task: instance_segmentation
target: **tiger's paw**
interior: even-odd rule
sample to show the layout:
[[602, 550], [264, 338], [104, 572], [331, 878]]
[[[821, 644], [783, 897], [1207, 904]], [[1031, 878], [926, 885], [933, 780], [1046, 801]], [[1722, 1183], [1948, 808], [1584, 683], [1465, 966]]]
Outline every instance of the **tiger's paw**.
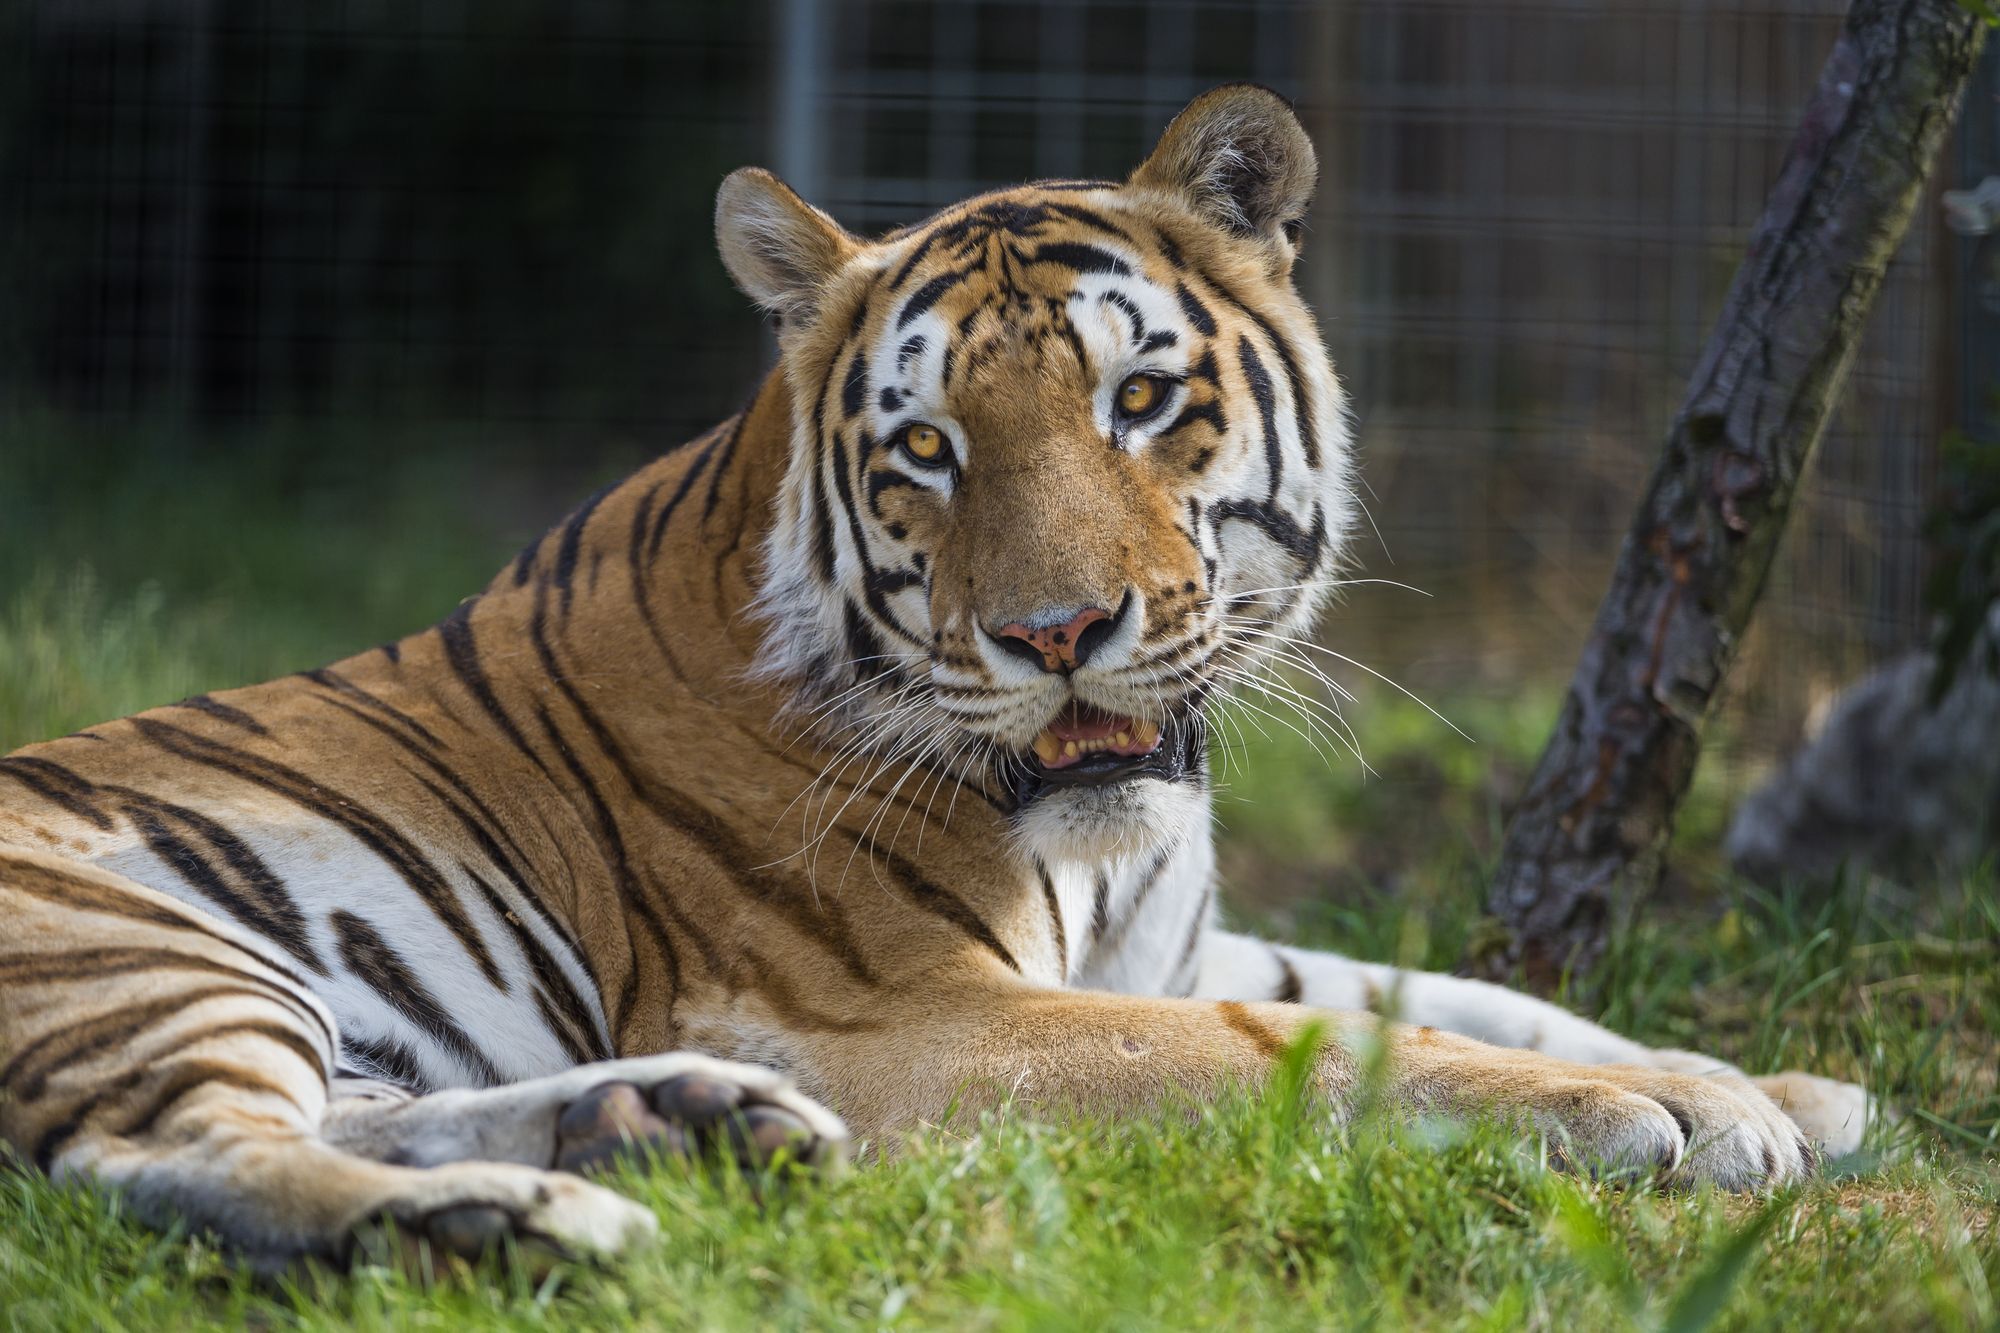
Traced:
[[1785, 1185], [1804, 1178], [1816, 1168], [1819, 1155], [1799, 1129], [1763, 1092], [1734, 1072], [1700, 1076], [1637, 1066], [1592, 1067], [1578, 1083], [1601, 1086], [1578, 1095], [1578, 1105], [1591, 1107], [1586, 1115], [1562, 1117], [1568, 1130], [1590, 1155], [1619, 1167], [1653, 1166], [1668, 1183], [1688, 1185], [1710, 1183], [1727, 1190], [1752, 1190]]
[[420, 1185], [374, 1211], [351, 1231], [343, 1256], [348, 1264], [379, 1264], [428, 1280], [458, 1264], [497, 1256], [539, 1274], [558, 1262], [622, 1257], [652, 1243], [659, 1233], [653, 1212], [603, 1187], [567, 1175], [498, 1163], [460, 1163], [427, 1170]]
[[1857, 1085], [1798, 1071], [1787, 1071], [1778, 1074], [1753, 1078], [1752, 1082], [1809, 1136], [1820, 1143], [1830, 1156], [1841, 1156], [1858, 1151], [1866, 1128], [1875, 1119], [1894, 1116]]
[[1676, 1072], [1711, 1077], [1726, 1075], [1746, 1078], [1830, 1156], [1842, 1156], [1856, 1151], [1870, 1122], [1894, 1115], [1858, 1085], [1798, 1071], [1788, 1071], [1766, 1076], [1748, 1077], [1725, 1062], [1695, 1052], [1666, 1049], [1653, 1051], [1649, 1063]]
[[746, 1169], [756, 1169], [783, 1151], [794, 1161], [821, 1167], [844, 1160], [849, 1136], [840, 1120], [771, 1071], [696, 1056], [660, 1056], [657, 1067], [646, 1069], [647, 1061], [618, 1062], [614, 1076], [589, 1088], [563, 1108], [557, 1123], [555, 1167], [582, 1174], [657, 1155], [706, 1158], [722, 1153]]

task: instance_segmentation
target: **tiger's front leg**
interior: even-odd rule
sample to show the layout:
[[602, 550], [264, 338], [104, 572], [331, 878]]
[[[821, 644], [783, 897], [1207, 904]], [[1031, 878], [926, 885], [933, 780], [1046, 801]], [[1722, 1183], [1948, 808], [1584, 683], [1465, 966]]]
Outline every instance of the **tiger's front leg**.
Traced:
[[1463, 1035], [1495, 1045], [1533, 1050], [1579, 1064], [1641, 1066], [1700, 1076], [1747, 1081], [1782, 1108], [1798, 1126], [1836, 1155], [1855, 1151], [1874, 1110], [1867, 1092], [1855, 1085], [1797, 1071], [1750, 1078], [1720, 1059], [1694, 1052], [1646, 1047], [1544, 1001], [1485, 982], [1358, 961], [1327, 952], [1295, 948], [1213, 929], [1204, 938], [1196, 995], [1218, 999], [1287, 1001], [1311, 1005], [1389, 1013], [1403, 1021]]
[[416, 1096], [386, 1085], [335, 1079], [335, 1097], [322, 1123], [322, 1135], [336, 1147], [373, 1160], [425, 1167], [470, 1160], [498, 1161], [579, 1173], [643, 1155], [696, 1156], [723, 1150], [748, 1167], [768, 1159], [781, 1148], [807, 1164], [825, 1164], [845, 1157], [848, 1131], [836, 1116], [795, 1090], [785, 1077], [767, 1070], [687, 1052], [585, 1064], [565, 1073], [489, 1089], [457, 1089]]
[[826, 1092], [860, 1133], [871, 1137], [943, 1118], [954, 1108], [1016, 1101], [1095, 1116], [1157, 1112], [1181, 1095], [1206, 1096], [1266, 1079], [1289, 1042], [1311, 1023], [1325, 1033], [1312, 1073], [1315, 1089], [1330, 1116], [1348, 1115], [1362, 1074], [1362, 1047], [1386, 1043], [1387, 1102], [1404, 1111], [1499, 1119], [1547, 1135], [1578, 1161], [1740, 1189], [1795, 1181], [1808, 1171], [1815, 1155], [1795, 1125], [1748, 1083], [1629, 1065], [1585, 1066], [1534, 1052], [1499, 1048], [1449, 1033], [1300, 1005], [1168, 998], [1043, 988], [1007, 975], [931, 987], [900, 999], [901, 1018], [843, 1033], [795, 1034], [803, 1082]]

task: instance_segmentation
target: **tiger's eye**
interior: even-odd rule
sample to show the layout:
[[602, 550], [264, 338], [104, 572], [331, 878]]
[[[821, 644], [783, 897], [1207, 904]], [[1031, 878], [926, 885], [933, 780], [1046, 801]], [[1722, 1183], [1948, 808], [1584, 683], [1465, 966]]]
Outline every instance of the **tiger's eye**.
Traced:
[[933, 426], [919, 422], [908, 427], [904, 433], [903, 446], [910, 455], [921, 462], [934, 462], [944, 453], [945, 441], [941, 432]]
[[1142, 417], [1156, 407], [1160, 400], [1162, 392], [1159, 380], [1150, 376], [1136, 375], [1127, 379], [1120, 387], [1118, 399], [1121, 412], [1128, 417]]

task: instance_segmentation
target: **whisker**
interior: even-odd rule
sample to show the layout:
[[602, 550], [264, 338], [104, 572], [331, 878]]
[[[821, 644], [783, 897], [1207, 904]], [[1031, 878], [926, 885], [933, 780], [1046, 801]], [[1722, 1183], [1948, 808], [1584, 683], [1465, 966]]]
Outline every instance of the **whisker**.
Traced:
[[1319, 644], [1272, 633], [1271, 637], [1280, 639], [1302, 649], [1319, 652], [1364, 672], [1386, 684], [1417, 704], [1468, 742], [1476, 744], [1476, 740], [1460, 728], [1443, 714], [1408, 688], [1379, 671], [1343, 654]]

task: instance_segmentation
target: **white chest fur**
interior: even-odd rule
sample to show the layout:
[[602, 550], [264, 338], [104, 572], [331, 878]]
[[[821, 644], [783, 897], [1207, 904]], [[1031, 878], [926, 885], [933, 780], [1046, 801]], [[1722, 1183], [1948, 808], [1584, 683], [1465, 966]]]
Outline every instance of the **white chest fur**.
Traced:
[[1059, 861], [1046, 866], [1063, 926], [1066, 956], [1064, 985], [1145, 995], [1179, 994], [1191, 988], [1199, 956], [1198, 934], [1213, 910], [1214, 852], [1208, 821], [1204, 817], [1167, 847], [1094, 862]]

